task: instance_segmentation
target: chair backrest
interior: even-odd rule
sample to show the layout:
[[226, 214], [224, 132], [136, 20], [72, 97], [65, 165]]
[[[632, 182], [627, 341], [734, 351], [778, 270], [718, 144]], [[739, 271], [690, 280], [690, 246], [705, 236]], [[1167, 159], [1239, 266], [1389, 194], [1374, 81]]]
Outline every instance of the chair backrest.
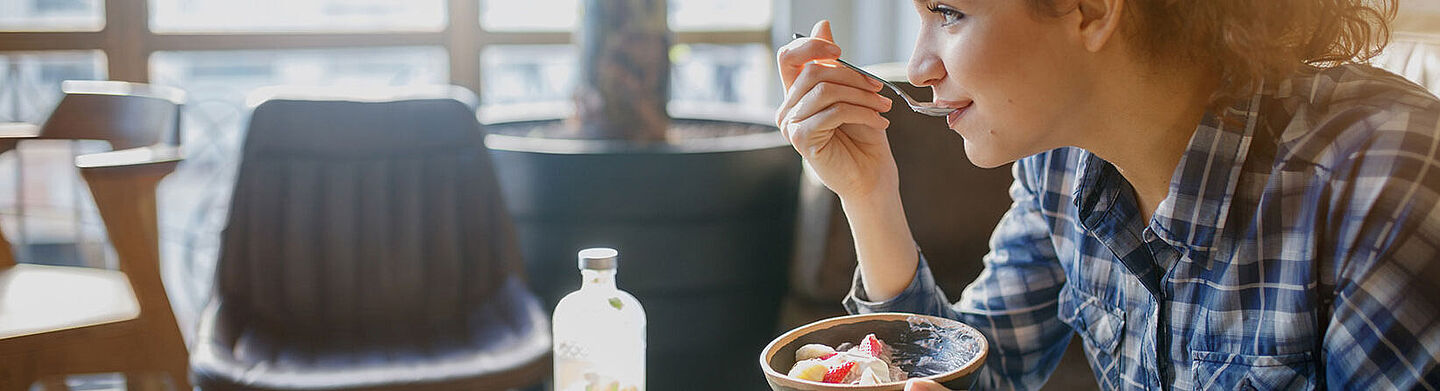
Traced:
[[162, 143], [178, 144], [178, 131], [180, 107], [185, 99], [183, 91], [173, 88], [115, 81], [64, 81], [62, 85], [63, 97], [40, 129], [39, 138], [51, 139], [98, 140], [109, 141], [113, 149], [126, 149]]
[[430, 328], [465, 321], [468, 315], [522, 266], [512, 224], [505, 210], [474, 109], [475, 96], [461, 87], [386, 92], [375, 90], [364, 94], [296, 89], [263, 91], [254, 103], [217, 268], [216, 290], [228, 308], [240, 312], [259, 327], [273, 327], [285, 332], [366, 333], [372, 327]]
[[[152, 145], [162, 141], [178, 141], [178, 123], [180, 108], [185, 98], [184, 91], [175, 88], [115, 81], [72, 81], [63, 81], [61, 87], [63, 95], [42, 126], [19, 123], [0, 123], [0, 154], [16, 148], [18, 141], [26, 139], [108, 140], [114, 150]], [[0, 268], [13, 266], [15, 261], [10, 243], [0, 232]], [[128, 260], [121, 259], [121, 268], [125, 270]]]

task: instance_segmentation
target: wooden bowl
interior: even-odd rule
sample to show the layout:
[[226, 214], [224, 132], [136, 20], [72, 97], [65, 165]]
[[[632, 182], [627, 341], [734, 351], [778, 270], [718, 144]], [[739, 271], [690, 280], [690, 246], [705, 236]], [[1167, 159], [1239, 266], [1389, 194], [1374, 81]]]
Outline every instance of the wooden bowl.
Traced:
[[903, 391], [905, 382], [893, 382], [867, 386], [823, 383], [790, 377], [786, 375], [794, 363], [794, 352], [805, 344], [818, 343], [833, 347], [845, 342], [855, 343], [863, 338], [866, 334], [873, 333], [881, 340], [887, 343], [901, 342], [911, 332], [910, 320], [927, 321], [943, 330], [960, 331], [947, 338], [954, 339], [956, 335], [970, 335], [979, 343], [978, 352], [971, 358], [940, 374], [925, 377], [954, 390], [971, 389], [977, 371], [983, 364], [988, 352], [988, 343], [979, 331], [961, 322], [932, 316], [901, 313], [875, 313], [837, 317], [821, 320], [789, 331], [770, 342], [759, 357], [761, 367], [772, 389], [776, 391], [824, 391], [835, 390], [858, 391]]

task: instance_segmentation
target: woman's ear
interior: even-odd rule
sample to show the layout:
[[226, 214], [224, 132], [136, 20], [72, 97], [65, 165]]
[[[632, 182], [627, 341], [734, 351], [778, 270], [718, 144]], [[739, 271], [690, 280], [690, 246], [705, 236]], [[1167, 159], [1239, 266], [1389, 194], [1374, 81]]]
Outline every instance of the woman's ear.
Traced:
[[[1104, 48], [1115, 37], [1124, 17], [1126, 0], [1077, 0], [1076, 10], [1080, 15], [1081, 19], [1080, 26], [1080, 35], [1085, 48], [1091, 52], [1097, 52]], [[1208, 0], [1195, 0], [1199, 1], [1210, 1]]]

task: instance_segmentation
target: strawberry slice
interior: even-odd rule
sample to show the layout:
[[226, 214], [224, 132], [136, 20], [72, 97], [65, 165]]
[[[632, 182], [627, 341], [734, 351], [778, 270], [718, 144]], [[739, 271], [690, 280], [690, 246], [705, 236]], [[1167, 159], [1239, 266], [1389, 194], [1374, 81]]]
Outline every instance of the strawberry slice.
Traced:
[[883, 348], [877, 337], [873, 334], [867, 334], [856, 348], [860, 352], [873, 357], [880, 357]]
[[841, 383], [856, 366], [856, 362], [844, 362], [843, 364], [830, 368], [823, 378], [822, 382], [827, 383]]

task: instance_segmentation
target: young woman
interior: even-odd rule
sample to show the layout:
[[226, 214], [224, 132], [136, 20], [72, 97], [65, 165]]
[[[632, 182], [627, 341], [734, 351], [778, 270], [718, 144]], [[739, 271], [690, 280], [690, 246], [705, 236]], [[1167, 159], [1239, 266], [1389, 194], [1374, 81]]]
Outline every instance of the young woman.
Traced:
[[[985, 271], [953, 304], [937, 286], [907, 227], [898, 192], [896, 167], [885, 134], [891, 102], [877, 94], [881, 85], [830, 62], [841, 54], [825, 21], [777, 53], [786, 96], [776, 123], [823, 182], [840, 197], [856, 241], [860, 262], [847, 308], [852, 312], [899, 311], [932, 314], [964, 321], [985, 333], [993, 347], [976, 389], [1034, 389], [1045, 383], [1072, 335], [1078, 334], [1102, 389], [1440, 389], [1440, 261], [1440, 101], [1422, 88], [1390, 73], [1361, 64], [1385, 44], [1394, 0], [915, 0], [922, 24], [908, 72], [912, 84], [931, 87], [938, 103], [956, 109], [947, 119], [974, 164], [990, 168], [1014, 161], [1013, 204], [994, 232]], [[933, 383], [915, 382], [908, 389], [942, 389]]]

